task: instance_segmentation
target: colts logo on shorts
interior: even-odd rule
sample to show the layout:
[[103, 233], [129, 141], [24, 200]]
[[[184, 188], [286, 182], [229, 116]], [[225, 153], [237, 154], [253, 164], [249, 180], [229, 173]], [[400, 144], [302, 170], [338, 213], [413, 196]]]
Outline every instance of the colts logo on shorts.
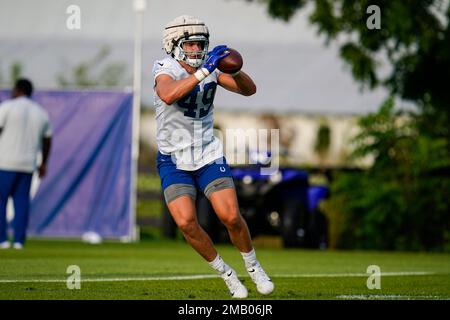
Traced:
[[227, 171], [226, 170], [224, 167], [220, 167], [220, 171], [223, 172]]

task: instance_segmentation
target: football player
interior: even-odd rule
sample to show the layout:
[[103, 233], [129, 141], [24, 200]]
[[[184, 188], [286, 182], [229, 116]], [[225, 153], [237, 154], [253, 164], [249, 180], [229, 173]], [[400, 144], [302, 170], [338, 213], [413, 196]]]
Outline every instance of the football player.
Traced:
[[209, 236], [197, 222], [195, 203], [197, 190], [204, 193], [211, 203], [216, 214], [227, 229], [233, 244], [242, 254], [247, 271], [261, 294], [270, 294], [274, 289], [274, 285], [257, 260], [247, 225], [240, 213], [230, 169], [223, 155], [222, 145], [219, 139], [213, 135], [213, 122], [214, 96], [218, 85], [230, 91], [247, 96], [253, 95], [256, 91], [256, 86], [250, 77], [243, 70], [233, 74], [221, 73], [217, 68], [219, 61], [229, 54], [225, 45], [219, 45], [209, 52], [209, 31], [204, 22], [194, 16], [182, 15], [167, 24], [163, 33], [163, 45], [168, 56], [155, 62], [153, 70], [157, 128], [157, 141], [158, 147], [157, 166], [166, 202], [171, 215], [187, 241], [222, 277], [234, 298], [246, 298], [248, 294], [247, 289], [238, 278], [235, 270], [225, 263], [216, 250]]

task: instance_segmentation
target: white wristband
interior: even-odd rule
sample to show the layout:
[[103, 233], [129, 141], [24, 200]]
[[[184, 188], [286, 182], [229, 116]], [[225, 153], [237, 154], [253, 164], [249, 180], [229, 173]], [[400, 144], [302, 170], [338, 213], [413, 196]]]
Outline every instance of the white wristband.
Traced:
[[209, 71], [205, 68], [201, 68], [195, 72], [194, 75], [197, 79], [198, 81], [202, 81], [204, 79], [209, 75]]

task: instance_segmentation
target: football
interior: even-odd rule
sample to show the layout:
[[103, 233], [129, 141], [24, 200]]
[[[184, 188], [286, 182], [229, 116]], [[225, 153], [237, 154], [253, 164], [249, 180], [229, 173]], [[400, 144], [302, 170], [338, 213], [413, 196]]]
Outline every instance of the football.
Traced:
[[241, 69], [243, 65], [243, 61], [242, 57], [238, 51], [234, 49], [228, 47], [228, 51], [230, 51], [230, 54], [219, 61], [218, 68], [220, 71], [226, 73], [231, 74], [237, 72]]

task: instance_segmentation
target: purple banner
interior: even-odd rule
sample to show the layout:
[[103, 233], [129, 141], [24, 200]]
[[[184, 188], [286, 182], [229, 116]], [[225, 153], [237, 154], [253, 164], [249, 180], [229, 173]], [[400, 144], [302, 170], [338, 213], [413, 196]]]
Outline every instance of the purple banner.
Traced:
[[[28, 236], [65, 237], [79, 237], [90, 230], [106, 238], [128, 238], [135, 222], [131, 220], [130, 206], [131, 178], [132, 93], [127, 92], [105, 91], [36, 91], [31, 98], [38, 102], [49, 113], [53, 134], [53, 142], [48, 164], [47, 176], [39, 182], [37, 192], [32, 200], [28, 230]], [[10, 98], [10, 90], [0, 90], [0, 102]]]

